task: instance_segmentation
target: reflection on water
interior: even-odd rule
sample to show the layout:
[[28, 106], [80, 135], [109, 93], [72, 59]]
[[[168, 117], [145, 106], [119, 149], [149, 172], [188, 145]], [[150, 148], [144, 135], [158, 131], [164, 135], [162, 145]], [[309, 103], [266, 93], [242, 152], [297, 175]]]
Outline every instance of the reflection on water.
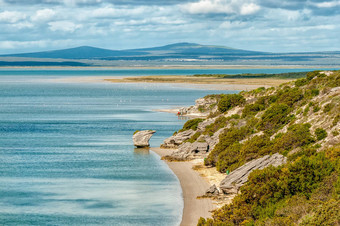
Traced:
[[147, 147], [145, 148], [134, 148], [134, 154], [137, 155], [149, 155], [150, 153], [149, 148]]

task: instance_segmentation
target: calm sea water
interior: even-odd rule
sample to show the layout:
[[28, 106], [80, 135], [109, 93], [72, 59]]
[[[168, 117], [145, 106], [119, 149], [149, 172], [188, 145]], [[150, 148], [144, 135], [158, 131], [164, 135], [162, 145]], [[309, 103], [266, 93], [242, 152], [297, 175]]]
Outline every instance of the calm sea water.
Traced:
[[37, 70], [31, 69], [26, 70], [18, 69], [0, 69], [0, 74], [3, 78], [5, 76], [16, 77], [29, 76], [38, 78], [42, 76], [51, 78], [52, 77], [89, 76], [135, 76], [158, 75], [183, 75], [206, 74], [231, 74], [254, 73], [270, 73], [268, 74], [277, 73], [295, 72], [312, 71], [318, 69], [306, 69], [302, 68], [296, 69], [291, 69], [287, 68], [285, 69], [116, 69], [108, 70], [104, 69], [98, 70], [99, 69], [88, 70], [79, 69], [73, 70], [66, 69], [52, 70], [47, 70], [41, 69]]
[[[149, 225], [176, 225], [180, 222], [183, 205], [179, 181], [155, 153], [134, 149], [131, 136], [135, 130], [154, 129], [158, 131], [151, 140], [151, 146], [159, 146], [163, 140], [181, 127], [184, 122], [171, 114], [156, 112], [151, 110], [184, 106], [193, 104], [195, 99], [209, 94], [222, 92], [213, 90], [204, 90], [160, 84], [64, 83], [52, 82], [45, 78], [115, 75], [120, 76], [154, 74], [227, 73], [219, 70], [202, 71], [186, 70], [141, 70], [90, 71], [48, 70], [0, 70], [0, 224], [11, 225]], [[275, 72], [287, 72], [286, 68]], [[250, 72], [238, 70], [234, 73]]]

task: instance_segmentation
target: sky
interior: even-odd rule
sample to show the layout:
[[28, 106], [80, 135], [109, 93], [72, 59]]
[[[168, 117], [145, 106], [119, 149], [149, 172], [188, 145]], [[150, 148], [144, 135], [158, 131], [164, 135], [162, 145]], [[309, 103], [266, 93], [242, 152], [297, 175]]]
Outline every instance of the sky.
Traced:
[[340, 50], [340, 0], [0, 0], [0, 54], [30, 52], [70, 48], [84, 45], [110, 49], [129, 49], [158, 46], [181, 42], [187, 42], [211, 45], [221, 45], [241, 49], [274, 52], [296, 52], [331, 51]]

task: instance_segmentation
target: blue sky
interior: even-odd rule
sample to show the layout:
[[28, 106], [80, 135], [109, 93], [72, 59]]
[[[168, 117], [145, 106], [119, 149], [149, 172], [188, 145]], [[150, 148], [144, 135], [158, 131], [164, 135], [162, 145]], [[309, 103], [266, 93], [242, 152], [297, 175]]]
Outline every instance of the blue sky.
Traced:
[[67, 48], [85, 45], [111, 49], [128, 49], [164, 45], [179, 42], [191, 42], [203, 44], [220, 45], [243, 49], [274, 52], [327, 51], [340, 50], [340, 0], [0, 0], [0, 54], [37, 51]]

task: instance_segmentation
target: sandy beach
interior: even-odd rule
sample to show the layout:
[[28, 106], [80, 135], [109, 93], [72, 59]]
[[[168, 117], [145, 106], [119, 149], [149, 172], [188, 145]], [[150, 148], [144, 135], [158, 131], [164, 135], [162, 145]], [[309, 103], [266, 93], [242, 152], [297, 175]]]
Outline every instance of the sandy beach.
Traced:
[[[211, 217], [211, 211], [217, 208], [217, 206], [213, 204], [212, 200], [208, 198], [197, 199], [198, 196], [202, 196], [205, 192], [210, 186], [210, 185], [204, 178], [200, 176], [198, 172], [192, 169], [193, 165], [191, 162], [171, 162], [165, 161], [169, 167], [175, 174], [178, 178], [180, 182], [183, 194], [184, 204], [181, 226], [187, 226], [196, 225], [200, 217], [205, 217], [203, 218]], [[151, 150], [158, 154], [161, 157], [172, 153], [175, 150], [167, 149], [155, 148], [151, 148]]]

